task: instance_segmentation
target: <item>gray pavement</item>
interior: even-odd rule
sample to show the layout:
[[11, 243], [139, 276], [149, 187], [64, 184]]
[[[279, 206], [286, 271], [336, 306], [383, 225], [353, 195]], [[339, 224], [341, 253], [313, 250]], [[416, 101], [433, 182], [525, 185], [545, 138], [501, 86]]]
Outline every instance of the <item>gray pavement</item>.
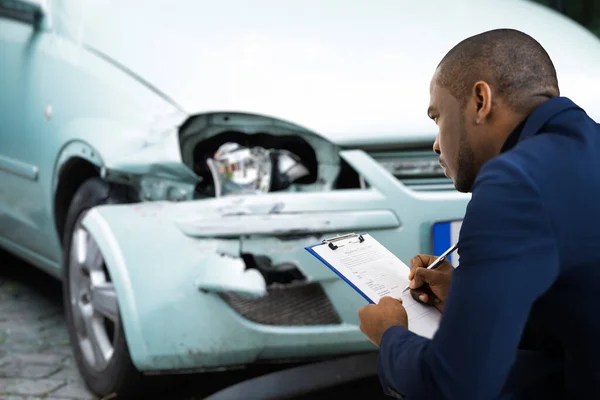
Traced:
[[[70, 344], [63, 311], [61, 285], [59, 281], [34, 267], [0, 250], [0, 400], [44, 399], [49, 400], [87, 400], [98, 399], [86, 387], [76, 368]], [[155, 377], [152, 382], [157, 384], [156, 398], [172, 400], [194, 400], [199, 399], [241, 379], [242, 374], [238, 373], [214, 374], [206, 379], [201, 376], [185, 375], [170, 377]]]
[[86, 388], [75, 367], [66, 329], [60, 297], [61, 283], [44, 274], [0, 251], [0, 399], [20, 400], [25, 399], [74, 399], [78, 400], [97, 399]]
[[[59, 281], [34, 267], [0, 250], [0, 400], [44, 399], [49, 400], [86, 400], [99, 399], [87, 389], [76, 368], [70, 344], [63, 311], [61, 285]], [[156, 399], [180, 400], [194, 400], [202, 398], [242, 379], [248, 371], [229, 373], [216, 373], [209, 376], [195, 375], [183, 375], [168, 377], [153, 377], [152, 382], [157, 388], [155, 393]]]

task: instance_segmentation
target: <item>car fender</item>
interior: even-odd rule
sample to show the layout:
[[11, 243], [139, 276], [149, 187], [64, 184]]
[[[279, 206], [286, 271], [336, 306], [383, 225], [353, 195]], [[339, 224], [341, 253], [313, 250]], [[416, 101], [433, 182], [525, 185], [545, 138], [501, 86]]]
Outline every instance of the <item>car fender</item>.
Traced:
[[[153, 165], [179, 165], [184, 168], [178, 146], [177, 125], [186, 118], [184, 114], [170, 109], [166, 114], [153, 116], [144, 124], [140, 123], [136, 124], [107, 118], [79, 118], [71, 120], [59, 131], [57, 136], [62, 138], [62, 146], [57, 151], [53, 161], [49, 195], [53, 205], [62, 169], [71, 159], [80, 158], [97, 167], [102, 174], [116, 164], [128, 166], [128, 164], [145, 168], [149, 171]], [[143, 173], [148, 171], [139, 171]]]

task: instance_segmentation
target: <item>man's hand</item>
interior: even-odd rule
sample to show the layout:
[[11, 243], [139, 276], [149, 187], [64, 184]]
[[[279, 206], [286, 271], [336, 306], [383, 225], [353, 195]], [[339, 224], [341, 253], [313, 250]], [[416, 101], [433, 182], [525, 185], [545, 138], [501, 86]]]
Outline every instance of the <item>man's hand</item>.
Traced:
[[442, 264], [435, 269], [431, 270], [425, 269], [438, 257], [434, 256], [421, 254], [412, 258], [410, 262], [411, 269], [409, 275], [411, 294], [416, 301], [435, 306], [439, 311], [443, 311], [445, 301], [447, 297], [452, 275], [454, 269], [451, 263], [447, 260], [443, 261]]
[[408, 319], [406, 311], [402, 304], [402, 300], [390, 297], [382, 297], [378, 304], [370, 304], [364, 307], [359, 310], [360, 328], [370, 341], [379, 347], [383, 336], [386, 330], [393, 326], [402, 326], [408, 329]]

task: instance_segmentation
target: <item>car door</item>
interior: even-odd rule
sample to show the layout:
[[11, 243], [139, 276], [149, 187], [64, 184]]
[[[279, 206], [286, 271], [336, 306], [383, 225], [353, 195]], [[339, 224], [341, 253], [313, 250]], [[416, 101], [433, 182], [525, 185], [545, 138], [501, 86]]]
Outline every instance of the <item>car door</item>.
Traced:
[[35, 91], [35, 75], [31, 67], [31, 61], [36, 50], [36, 44], [40, 32], [36, 22], [42, 7], [32, 1], [9, 0], [0, 2], [0, 165], [0, 245], [16, 253], [23, 255], [33, 249], [35, 243], [39, 243], [39, 220], [41, 191], [39, 179], [39, 163], [41, 147], [40, 138], [29, 128], [32, 118], [44, 118], [44, 109], [36, 110], [31, 104]]

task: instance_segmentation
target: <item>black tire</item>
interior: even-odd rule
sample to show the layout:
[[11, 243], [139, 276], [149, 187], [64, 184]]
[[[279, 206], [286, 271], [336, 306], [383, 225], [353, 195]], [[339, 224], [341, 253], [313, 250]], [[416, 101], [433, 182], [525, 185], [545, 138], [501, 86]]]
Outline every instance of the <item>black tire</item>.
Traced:
[[143, 376], [135, 367], [132, 362], [122, 325], [119, 317], [114, 329], [113, 355], [107, 366], [100, 372], [93, 369], [83, 355], [75, 329], [74, 318], [70, 303], [70, 281], [69, 276], [70, 258], [73, 234], [78, 220], [83, 213], [96, 206], [106, 204], [120, 204], [134, 201], [124, 188], [110, 185], [99, 178], [91, 178], [82, 184], [75, 194], [70, 205], [66, 219], [63, 241], [63, 300], [67, 324], [76, 363], [80, 373], [89, 389], [101, 397], [115, 394], [120, 398], [136, 398], [142, 394]]

